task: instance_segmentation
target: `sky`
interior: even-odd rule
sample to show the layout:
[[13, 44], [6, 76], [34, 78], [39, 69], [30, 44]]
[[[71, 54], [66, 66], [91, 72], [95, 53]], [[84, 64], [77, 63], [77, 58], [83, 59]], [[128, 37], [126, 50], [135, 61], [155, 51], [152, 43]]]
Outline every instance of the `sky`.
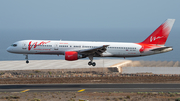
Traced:
[[[170, 55], [158, 55], [154, 59], [161, 56], [166, 56], [165, 59], [169, 57], [178, 54], [179, 47], [176, 43], [180, 43], [179, 39], [180, 25], [180, 14], [179, 12], [180, 8], [179, 3], [180, 5], [180, 0], [115, 0], [0, 0], [0, 60], [7, 59], [24, 59], [24, 56], [18, 57], [20, 55], [13, 55], [10, 53], [6, 52], [6, 48], [13, 43], [20, 40], [32, 39], [49, 40], [60, 40], [89, 41], [104, 41], [127, 42], [141, 42], [148, 36], [161, 24], [168, 18], [176, 19], [176, 20], [166, 44], [168, 46], [173, 46], [175, 51], [168, 53], [164, 53]], [[174, 60], [180, 60], [178, 57]]]
[[112, 29], [119, 28], [123, 29], [142, 28], [156, 28], [159, 23], [164, 21], [168, 18], [172, 18], [177, 20], [174, 26], [175, 28], [179, 28], [179, 24], [178, 20], [180, 19], [180, 12], [179, 14], [180, 5], [179, 7], [180, 1], [178, 0], [147, 0], [149, 1], [143, 0], [0, 0], [0, 29], [5, 29], [9, 30], [18, 29], [16, 30], [33, 29], [35, 30], [40, 29], [108, 29]]

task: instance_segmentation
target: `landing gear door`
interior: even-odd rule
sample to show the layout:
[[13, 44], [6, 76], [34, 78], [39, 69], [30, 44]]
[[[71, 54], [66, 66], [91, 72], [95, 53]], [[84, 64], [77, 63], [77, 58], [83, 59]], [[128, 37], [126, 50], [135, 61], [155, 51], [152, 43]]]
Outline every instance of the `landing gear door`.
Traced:
[[58, 50], [58, 43], [55, 43], [54, 50]]
[[22, 49], [27, 49], [27, 45], [28, 44], [24, 43], [23, 42]]

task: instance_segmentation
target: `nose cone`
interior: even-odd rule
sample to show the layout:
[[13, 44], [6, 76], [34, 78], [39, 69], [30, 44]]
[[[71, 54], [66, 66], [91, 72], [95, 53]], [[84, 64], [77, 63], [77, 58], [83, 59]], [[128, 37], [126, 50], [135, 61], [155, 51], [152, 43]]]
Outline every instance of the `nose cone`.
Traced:
[[9, 46], [6, 50], [9, 52], [12, 52], [11, 46], [10, 48]]

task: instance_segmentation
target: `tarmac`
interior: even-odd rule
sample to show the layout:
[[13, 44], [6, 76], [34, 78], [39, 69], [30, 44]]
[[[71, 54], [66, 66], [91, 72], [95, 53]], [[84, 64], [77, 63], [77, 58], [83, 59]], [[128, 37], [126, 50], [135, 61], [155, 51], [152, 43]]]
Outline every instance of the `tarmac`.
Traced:
[[137, 73], [145, 73], [160, 74], [180, 74], [180, 67], [122, 67], [121, 69], [122, 73], [134, 74]]
[[17, 85], [0, 85], [0, 92], [20, 92], [24, 91], [33, 92], [68, 92], [76, 92], [82, 89], [87, 92], [104, 92], [102, 91], [109, 92], [180, 92], [180, 84], [22, 84], [24, 85], [19, 84]]
[[95, 67], [91, 66], [88, 65], [89, 60], [80, 60], [74, 61], [58, 60], [28, 60], [31, 62], [28, 64], [26, 64], [24, 59], [22, 62], [22, 60], [18, 61], [0, 61], [0, 70], [28, 70], [45, 69], [69, 69], [92, 68], [102, 68], [113, 67], [117, 68], [121, 66], [129, 63], [133, 61], [129, 60], [115, 59], [101, 59], [99, 60], [95, 60], [92, 62], [96, 62], [96, 66]]
[[144, 73], [161, 74], [180, 74], [180, 67], [128, 67], [132, 65], [132, 60], [120, 59], [103, 59], [95, 60], [92, 62], [96, 62], [96, 66], [89, 66], [88, 64], [89, 60], [84, 59], [80, 60], [82, 59], [75, 61], [57, 60], [30, 60], [30, 63], [28, 64], [25, 63], [25, 60], [15, 61], [0, 61], [0, 70], [45, 70], [49, 69], [54, 70], [69, 71], [73, 72], [76, 71], [84, 72], [89, 71], [108, 72], [118, 72], [124, 74]]

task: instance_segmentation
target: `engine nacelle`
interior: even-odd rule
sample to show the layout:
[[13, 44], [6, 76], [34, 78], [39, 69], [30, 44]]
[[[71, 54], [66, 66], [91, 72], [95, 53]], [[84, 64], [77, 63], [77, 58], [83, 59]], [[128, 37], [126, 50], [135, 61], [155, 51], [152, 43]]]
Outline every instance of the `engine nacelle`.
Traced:
[[65, 54], [65, 60], [70, 61], [72, 61], [77, 60], [81, 58], [86, 58], [84, 57], [81, 55], [80, 55], [75, 51], [66, 51]]

